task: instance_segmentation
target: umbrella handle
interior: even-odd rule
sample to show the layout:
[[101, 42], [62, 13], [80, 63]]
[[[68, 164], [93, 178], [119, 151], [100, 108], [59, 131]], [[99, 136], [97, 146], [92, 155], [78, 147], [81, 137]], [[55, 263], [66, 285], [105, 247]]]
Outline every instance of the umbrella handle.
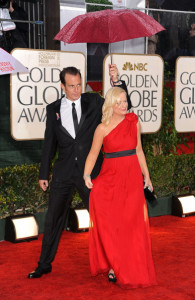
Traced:
[[[111, 48], [111, 43], [109, 43], [109, 51], [111, 62], [111, 66], [113, 64], [113, 60]], [[110, 79], [110, 83], [113, 88], [114, 85], [111, 77]]]
[[111, 66], [113, 64], [113, 60], [111, 48], [111, 43], [109, 43], [109, 52], [111, 59]]

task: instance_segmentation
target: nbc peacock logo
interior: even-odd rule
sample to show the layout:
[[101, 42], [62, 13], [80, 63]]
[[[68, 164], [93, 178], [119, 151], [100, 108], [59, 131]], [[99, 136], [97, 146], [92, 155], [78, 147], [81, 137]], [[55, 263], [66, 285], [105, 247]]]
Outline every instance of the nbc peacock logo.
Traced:
[[126, 62], [123, 66], [123, 68], [121, 68], [125, 71], [129, 70], [130, 71], [137, 71], [135, 70], [142, 71], [147, 71], [147, 65], [149, 64], [145, 63], [136, 63]]

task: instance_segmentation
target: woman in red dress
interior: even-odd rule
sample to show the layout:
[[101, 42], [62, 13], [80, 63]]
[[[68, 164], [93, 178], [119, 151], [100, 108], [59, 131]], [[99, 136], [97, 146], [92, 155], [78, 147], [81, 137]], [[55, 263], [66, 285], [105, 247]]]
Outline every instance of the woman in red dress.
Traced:
[[[89, 241], [89, 255], [91, 272], [93, 276], [108, 272], [108, 281], [117, 282], [121, 287], [128, 288], [145, 287], [156, 284], [156, 280], [151, 251], [148, 216], [146, 202], [144, 196], [144, 187], [149, 186], [152, 191], [153, 189], [141, 143], [141, 133], [140, 124], [137, 116], [133, 113], [127, 113], [127, 102], [126, 93], [120, 87], [114, 87], [109, 90], [106, 95], [105, 102], [102, 109], [103, 113], [102, 122], [95, 131], [92, 146], [86, 161], [84, 173], [84, 178], [86, 186], [91, 189], [89, 205], [90, 220]], [[91, 181], [90, 175], [102, 146], [105, 153], [104, 161], [99, 175], [95, 180]]]

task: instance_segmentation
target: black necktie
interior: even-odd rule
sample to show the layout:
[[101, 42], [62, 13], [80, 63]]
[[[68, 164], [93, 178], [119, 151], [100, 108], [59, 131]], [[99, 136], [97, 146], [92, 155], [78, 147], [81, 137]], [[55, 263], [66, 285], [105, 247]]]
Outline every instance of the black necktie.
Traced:
[[77, 134], [78, 128], [78, 120], [76, 111], [75, 107], [75, 103], [72, 103], [72, 113], [74, 126], [75, 130], [75, 134]]

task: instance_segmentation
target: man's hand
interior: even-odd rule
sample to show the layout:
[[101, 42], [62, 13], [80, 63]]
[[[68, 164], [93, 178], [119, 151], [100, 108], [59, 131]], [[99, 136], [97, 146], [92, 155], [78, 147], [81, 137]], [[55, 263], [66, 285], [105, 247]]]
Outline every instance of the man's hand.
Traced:
[[114, 64], [110, 65], [112, 64], [109, 64], [109, 73], [110, 77], [113, 82], [117, 82], [118, 80], [118, 70], [116, 65]]
[[39, 184], [42, 190], [45, 191], [47, 190], [48, 186], [48, 180], [39, 180]]

